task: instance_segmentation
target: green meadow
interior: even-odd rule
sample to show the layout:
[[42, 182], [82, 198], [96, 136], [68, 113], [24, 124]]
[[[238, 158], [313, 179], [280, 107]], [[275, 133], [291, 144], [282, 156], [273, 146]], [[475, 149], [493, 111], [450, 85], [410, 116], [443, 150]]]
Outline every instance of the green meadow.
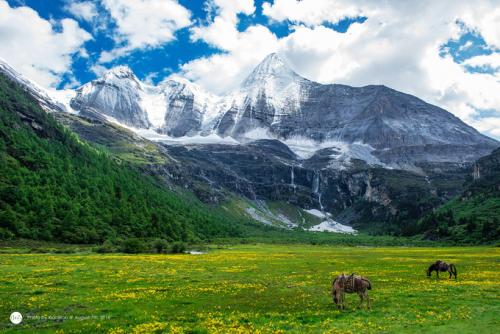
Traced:
[[[4, 250], [0, 257], [0, 331], [6, 333], [482, 333], [497, 333], [500, 326], [500, 249], [491, 247], [407, 248], [401, 247], [352, 247], [297, 245], [270, 245], [258, 244], [209, 248], [207, 254], [151, 255], [97, 254], [14, 254]], [[374, 304], [372, 310], [358, 309], [358, 295], [347, 295], [347, 309], [340, 311], [334, 307], [330, 294], [330, 286], [333, 276], [341, 272], [348, 273], [355, 272], [371, 279], [373, 289], [369, 292]], [[455, 263], [458, 269], [458, 280], [448, 280], [448, 273], [442, 273], [440, 279], [426, 277], [425, 270], [429, 264], [438, 259]], [[10, 324], [9, 317], [12, 311], [22, 312], [23, 322], [18, 325]]]

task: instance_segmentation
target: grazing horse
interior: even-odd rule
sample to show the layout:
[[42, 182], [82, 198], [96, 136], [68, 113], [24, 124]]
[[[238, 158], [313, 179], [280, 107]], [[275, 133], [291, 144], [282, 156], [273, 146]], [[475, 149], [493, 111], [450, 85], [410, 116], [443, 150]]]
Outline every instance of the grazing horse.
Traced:
[[370, 310], [371, 306], [371, 301], [368, 294], [367, 290], [371, 290], [371, 284], [369, 280], [361, 276], [353, 274], [347, 276], [342, 273], [342, 274], [335, 278], [332, 284], [332, 294], [334, 303], [338, 306], [339, 309], [345, 309], [345, 293], [356, 293], [360, 296], [360, 301], [358, 309], [362, 304], [365, 299], [367, 302], [367, 306]]
[[428, 269], [427, 270], [427, 276], [430, 277], [433, 271], [436, 271], [437, 278], [439, 278], [439, 272], [444, 272], [448, 271], [450, 280], [452, 278], [452, 274], [457, 280], [457, 272], [456, 268], [454, 264], [448, 264], [440, 260], [439, 260], [434, 263], [434, 264], [430, 265]]

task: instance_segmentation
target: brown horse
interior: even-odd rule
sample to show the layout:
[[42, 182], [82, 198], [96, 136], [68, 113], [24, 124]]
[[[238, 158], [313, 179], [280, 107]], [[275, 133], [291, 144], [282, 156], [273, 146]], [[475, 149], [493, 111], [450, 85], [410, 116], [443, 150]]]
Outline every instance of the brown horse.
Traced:
[[371, 301], [368, 294], [367, 290], [371, 290], [371, 284], [369, 280], [361, 276], [353, 274], [347, 276], [343, 273], [335, 278], [332, 283], [332, 291], [331, 291], [334, 303], [338, 306], [339, 309], [345, 309], [345, 293], [356, 293], [360, 296], [360, 301], [358, 309], [362, 304], [365, 299], [367, 302], [367, 306], [370, 310], [371, 306]]
[[457, 280], [457, 272], [456, 268], [454, 264], [448, 264], [440, 260], [439, 260], [434, 263], [434, 264], [430, 265], [428, 269], [427, 270], [427, 276], [430, 277], [433, 271], [436, 271], [437, 278], [439, 278], [439, 272], [444, 272], [448, 271], [450, 280], [452, 278], [452, 274]]

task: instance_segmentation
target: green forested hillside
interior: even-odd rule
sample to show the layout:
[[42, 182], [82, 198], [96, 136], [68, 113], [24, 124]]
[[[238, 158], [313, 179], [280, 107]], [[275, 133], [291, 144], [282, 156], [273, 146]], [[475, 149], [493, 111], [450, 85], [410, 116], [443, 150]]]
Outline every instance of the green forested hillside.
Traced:
[[153, 179], [142, 174], [132, 167], [120, 164], [109, 157], [106, 153], [80, 141], [74, 134], [60, 126], [50, 115], [43, 111], [31, 97], [14, 83], [0, 74], [0, 238], [18, 237], [76, 243], [93, 243], [116, 237], [160, 237], [172, 240], [193, 240], [214, 237], [240, 236], [242, 225], [202, 204], [193, 198], [170, 192], [159, 186]]
[[480, 243], [496, 241], [500, 240], [500, 149], [496, 149], [489, 155], [478, 160], [474, 168], [476, 177], [468, 179], [461, 195], [455, 198], [424, 218], [420, 222], [420, 230], [425, 231], [427, 238], [438, 239], [450, 239], [455, 241], [471, 243]]

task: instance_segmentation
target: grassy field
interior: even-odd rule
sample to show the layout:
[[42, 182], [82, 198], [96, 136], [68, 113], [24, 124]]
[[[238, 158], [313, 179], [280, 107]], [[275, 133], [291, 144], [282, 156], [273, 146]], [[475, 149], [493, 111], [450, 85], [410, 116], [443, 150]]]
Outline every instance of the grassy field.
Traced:
[[[0, 254], [0, 331], [7, 333], [21, 332], [48, 333], [323, 333], [497, 333], [500, 326], [500, 249], [491, 247], [415, 248], [388, 247], [384, 248], [315, 246], [307, 245], [242, 245], [221, 249], [212, 249], [206, 255], [38, 254]], [[347, 295], [348, 310], [340, 311], [333, 306], [329, 293], [331, 278], [339, 272], [355, 272], [367, 276], [372, 282], [373, 310], [357, 309], [357, 295]], [[426, 278], [424, 271], [428, 264], [438, 258], [455, 263], [458, 269], [458, 281], [450, 280], [443, 274], [440, 280]], [[22, 324], [15, 326], [8, 321], [11, 311], [20, 311], [24, 317]]]

